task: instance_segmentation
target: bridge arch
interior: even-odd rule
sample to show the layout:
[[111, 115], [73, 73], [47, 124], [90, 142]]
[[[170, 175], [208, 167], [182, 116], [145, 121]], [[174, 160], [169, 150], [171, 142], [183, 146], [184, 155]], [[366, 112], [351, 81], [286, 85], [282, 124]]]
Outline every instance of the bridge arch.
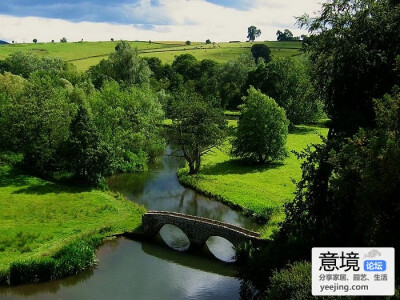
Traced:
[[174, 225], [170, 224], [166, 223], [168, 224], [165, 224], [160, 228], [159, 233], [162, 239], [169, 247], [179, 251], [185, 251], [189, 249], [190, 245], [190, 241], [185, 232], [180, 228]]
[[142, 225], [143, 233], [148, 236], [155, 236], [165, 224], [171, 224], [181, 229], [187, 236], [190, 242], [190, 247], [195, 248], [202, 247], [211, 236], [217, 236], [228, 240], [236, 248], [240, 243], [251, 241], [257, 244], [265, 241], [260, 238], [258, 233], [236, 226], [210, 219], [173, 212], [159, 211], [150, 211], [142, 216]]
[[222, 261], [231, 263], [236, 261], [236, 247], [228, 240], [222, 237], [218, 236], [210, 236], [205, 243], [208, 249], [208, 250], [213, 256]]

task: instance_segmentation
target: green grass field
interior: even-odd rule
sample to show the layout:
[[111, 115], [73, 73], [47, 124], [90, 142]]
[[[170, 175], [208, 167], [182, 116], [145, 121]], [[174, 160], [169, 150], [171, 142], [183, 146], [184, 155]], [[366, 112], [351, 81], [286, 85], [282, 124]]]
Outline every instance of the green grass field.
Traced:
[[[301, 163], [292, 152], [284, 161], [262, 166], [245, 164], [241, 161], [230, 156], [231, 144], [227, 141], [220, 150], [216, 148], [215, 153], [206, 155], [203, 160], [203, 165], [199, 174], [195, 176], [189, 176], [186, 169], [180, 170], [178, 175], [181, 181], [186, 184], [193, 187], [197, 190], [214, 196], [233, 205], [242, 207], [246, 211], [250, 212], [257, 216], [272, 213], [270, 220], [262, 233], [264, 237], [269, 237], [274, 229], [276, 224], [284, 218], [282, 207], [284, 203], [293, 199], [295, 190], [295, 185], [291, 179], [298, 180], [301, 178]], [[320, 135], [326, 136], [329, 129], [318, 126], [303, 126], [296, 126], [295, 131], [288, 135], [287, 148], [289, 151], [294, 150], [300, 152], [310, 144], [321, 143]], [[234, 120], [229, 120], [229, 126], [235, 126], [238, 122]]]
[[0, 273], [6, 271], [12, 262], [34, 259], [51, 256], [70, 243], [78, 239], [100, 233], [103, 236], [132, 230], [141, 224], [141, 215], [146, 210], [116, 195], [98, 190], [79, 187], [68, 187], [56, 184], [34, 177], [22, 174], [8, 166], [0, 166]]
[[[252, 43], [221, 43], [206, 45], [205, 43], [193, 42], [190, 46], [186, 46], [184, 42], [180, 41], [164, 42], [166, 41], [148, 43], [150, 42], [131, 42], [132, 47], [137, 47], [142, 57], [158, 57], [165, 63], [171, 63], [177, 55], [188, 53], [194, 55], [198, 60], [207, 59], [212, 59], [221, 63], [234, 58], [240, 55], [249, 53]], [[27, 44], [20, 44], [0, 45], [0, 59], [3, 59], [12, 53], [18, 51], [32, 51], [41, 55], [56, 56], [73, 63], [82, 71], [86, 70], [91, 66], [97, 64], [101, 59], [106, 58], [113, 51], [117, 42], [87, 42], [65, 43], [49, 43]], [[258, 42], [267, 44], [271, 48], [272, 56], [289, 57], [296, 57], [302, 55], [301, 49], [301, 42], [272, 42]]]

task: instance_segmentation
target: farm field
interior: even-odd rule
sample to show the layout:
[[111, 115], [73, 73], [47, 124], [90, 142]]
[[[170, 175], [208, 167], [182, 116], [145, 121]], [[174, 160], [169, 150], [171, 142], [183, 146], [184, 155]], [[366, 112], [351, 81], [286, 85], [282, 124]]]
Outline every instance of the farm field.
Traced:
[[53, 183], [31, 176], [23, 174], [8, 166], [0, 166], [0, 273], [7, 270], [11, 262], [28, 260], [51, 256], [58, 251], [72, 242], [83, 237], [88, 237], [99, 232], [103, 236], [119, 233], [136, 228], [141, 222], [141, 215], [145, 209], [118, 196], [95, 189], [89, 189], [76, 186], [65, 186]]
[[[226, 42], [207, 45], [204, 43], [194, 42], [188, 47], [183, 41], [169, 42], [142, 42], [130, 42], [132, 47], [137, 47], [141, 56], [146, 57], [158, 57], [165, 63], [171, 63], [177, 55], [188, 53], [194, 55], [198, 60], [207, 59], [212, 59], [221, 63], [234, 58], [239, 55], [249, 53], [252, 43], [243, 42], [237, 43], [228, 43]], [[20, 44], [0, 45], [0, 59], [3, 59], [12, 53], [18, 51], [31, 51], [43, 55], [59, 57], [76, 65], [80, 71], [86, 71], [90, 66], [97, 64], [100, 60], [107, 57], [114, 49], [117, 42], [87, 42], [65, 43], [49, 43], [27, 44]], [[301, 42], [280, 42], [273, 41], [269, 42], [256, 42], [259, 43], [264, 43], [270, 47], [273, 56], [287, 57], [298, 56], [302, 56], [301, 47]]]
[[[282, 206], [285, 202], [293, 200], [295, 189], [295, 185], [292, 180], [300, 180], [301, 176], [301, 162], [291, 151], [301, 152], [307, 145], [321, 143], [320, 135], [326, 136], [329, 129], [318, 125], [298, 125], [294, 131], [288, 135], [287, 144], [289, 155], [284, 161], [261, 166], [244, 164], [240, 160], [230, 157], [231, 145], [228, 141], [219, 149], [215, 149], [214, 153], [207, 154], [203, 159], [203, 164], [199, 175], [188, 176], [187, 169], [182, 169], [179, 173], [179, 177], [182, 182], [205, 194], [213, 196], [231, 204], [240, 206], [249, 212], [256, 216], [261, 215], [271, 215], [269, 222], [262, 233], [263, 237], [269, 237], [275, 228], [277, 223], [283, 220], [284, 216], [282, 210]], [[229, 126], [236, 126], [238, 121], [229, 119]]]

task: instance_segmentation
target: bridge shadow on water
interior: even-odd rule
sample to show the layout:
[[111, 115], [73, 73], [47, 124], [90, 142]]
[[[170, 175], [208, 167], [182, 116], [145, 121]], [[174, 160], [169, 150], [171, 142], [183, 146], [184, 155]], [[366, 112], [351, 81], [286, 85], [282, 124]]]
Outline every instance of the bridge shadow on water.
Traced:
[[143, 252], [145, 253], [163, 260], [194, 269], [206, 272], [229, 277], [237, 277], [238, 273], [238, 266], [233, 264], [217, 260], [206, 245], [198, 249], [192, 249], [182, 252], [169, 247], [165, 243], [159, 234], [158, 235], [150, 241], [142, 241], [141, 243]]

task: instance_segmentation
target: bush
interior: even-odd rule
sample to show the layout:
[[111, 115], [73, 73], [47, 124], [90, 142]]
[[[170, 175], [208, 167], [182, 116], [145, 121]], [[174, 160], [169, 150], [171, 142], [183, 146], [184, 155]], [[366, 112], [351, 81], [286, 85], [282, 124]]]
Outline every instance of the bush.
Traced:
[[286, 140], [288, 133], [288, 128], [289, 122], [286, 117], [284, 109], [279, 107], [273, 99], [263, 94], [259, 91], [251, 87], [248, 91], [249, 96], [245, 100], [245, 104], [241, 106], [241, 113], [238, 125], [236, 137], [233, 143], [234, 149], [233, 151], [235, 155], [257, 161], [260, 163], [264, 163], [270, 160], [282, 159], [287, 155], [286, 148]]
[[[279, 271], [275, 271], [270, 279], [270, 285], [268, 290], [266, 299], [271, 300], [290, 299], [297, 300], [316, 299], [311, 293], [311, 264], [306, 261], [299, 261], [292, 264], [290, 264], [285, 268]], [[340, 297], [331, 296], [328, 298], [333, 300], [340, 299]], [[346, 297], [346, 299], [355, 299], [355, 297]]]

